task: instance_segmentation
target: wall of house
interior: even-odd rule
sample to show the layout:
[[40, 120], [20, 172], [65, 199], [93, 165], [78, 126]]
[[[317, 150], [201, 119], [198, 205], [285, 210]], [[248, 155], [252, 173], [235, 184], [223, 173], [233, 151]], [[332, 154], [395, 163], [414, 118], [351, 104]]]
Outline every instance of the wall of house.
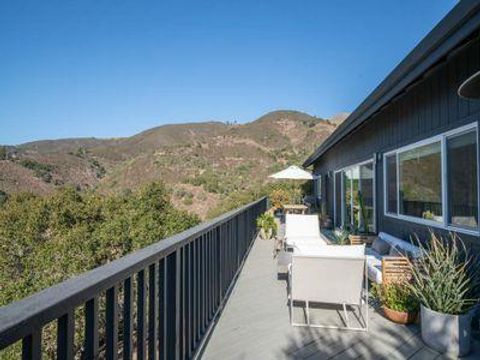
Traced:
[[[428, 234], [428, 227], [415, 223], [384, 216], [383, 185], [383, 153], [473, 122], [480, 122], [480, 100], [464, 100], [457, 95], [458, 86], [472, 74], [480, 69], [480, 36], [477, 35], [450, 54], [446, 59], [427, 72], [424, 76], [366, 122], [323, 155], [314, 165], [314, 173], [324, 175], [323, 199], [327, 204], [327, 211], [333, 218], [334, 210], [333, 206], [334, 194], [333, 171], [363, 161], [374, 158], [374, 154], [380, 154], [380, 159], [376, 163], [376, 197], [377, 231], [384, 231], [401, 238], [408, 239], [413, 234], [423, 237]], [[480, 240], [475, 236], [459, 234], [464, 241], [480, 247]], [[442, 230], [434, 230], [444, 234]]]

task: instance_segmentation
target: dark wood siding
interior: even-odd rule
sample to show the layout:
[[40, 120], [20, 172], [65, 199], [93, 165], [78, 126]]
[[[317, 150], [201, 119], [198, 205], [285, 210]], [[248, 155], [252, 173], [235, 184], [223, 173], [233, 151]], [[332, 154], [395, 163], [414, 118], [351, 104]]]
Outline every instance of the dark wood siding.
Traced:
[[[314, 164], [314, 173], [319, 174], [331, 174], [325, 177], [324, 198], [327, 203], [327, 211], [333, 217], [333, 202], [334, 198], [333, 171], [373, 158], [376, 153], [380, 154], [473, 122], [480, 122], [480, 101], [462, 99], [457, 94], [458, 87], [467, 77], [480, 69], [480, 39], [478, 35], [454, 51], [443, 61], [430, 70], [391, 102], [329, 150]], [[384, 231], [401, 238], [407, 239], [416, 234], [421, 237], [427, 236], [428, 230], [426, 226], [384, 216], [383, 185], [383, 155], [381, 161], [377, 161], [376, 184], [377, 230]], [[467, 242], [480, 247], [480, 242], [477, 236], [459, 235]], [[433, 229], [441, 233], [444, 231]]]

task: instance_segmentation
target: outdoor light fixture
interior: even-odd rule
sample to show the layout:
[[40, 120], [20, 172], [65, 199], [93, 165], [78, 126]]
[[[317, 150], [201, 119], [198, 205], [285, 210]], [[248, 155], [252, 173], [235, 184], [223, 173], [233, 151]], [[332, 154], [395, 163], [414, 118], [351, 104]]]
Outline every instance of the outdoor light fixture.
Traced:
[[461, 84], [458, 90], [458, 95], [463, 98], [470, 99], [480, 99], [480, 71], [477, 72], [471, 76]]

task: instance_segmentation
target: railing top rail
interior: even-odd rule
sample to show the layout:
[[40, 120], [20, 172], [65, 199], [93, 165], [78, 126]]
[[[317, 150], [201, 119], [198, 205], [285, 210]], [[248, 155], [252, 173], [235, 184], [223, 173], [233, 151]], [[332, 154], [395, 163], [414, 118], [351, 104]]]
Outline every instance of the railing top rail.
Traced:
[[71, 309], [80, 305], [146, 267], [155, 261], [170, 254], [198, 236], [224, 223], [250, 208], [267, 199], [265, 197], [222, 215], [210, 221], [203, 223], [153, 244], [121, 258], [55, 285], [26, 298], [0, 308], [0, 350], [15, 342], [49, 322], [65, 314]]

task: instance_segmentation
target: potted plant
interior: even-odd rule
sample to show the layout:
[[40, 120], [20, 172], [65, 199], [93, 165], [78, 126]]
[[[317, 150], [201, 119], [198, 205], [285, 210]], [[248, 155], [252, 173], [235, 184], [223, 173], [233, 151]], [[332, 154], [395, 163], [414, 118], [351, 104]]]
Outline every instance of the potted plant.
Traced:
[[409, 324], [416, 321], [418, 314], [419, 305], [418, 300], [414, 295], [408, 284], [401, 282], [394, 283], [380, 285], [376, 284], [373, 288], [373, 296], [379, 300], [382, 306], [383, 313], [387, 319], [399, 324]]
[[258, 227], [260, 231], [260, 235], [264, 240], [268, 240], [275, 236], [277, 232], [277, 224], [274, 217], [271, 213], [267, 212], [265, 212], [258, 217], [256, 221], [257, 227]]
[[428, 246], [419, 243], [422, 256], [412, 265], [412, 282], [409, 286], [421, 304], [421, 333], [423, 341], [429, 346], [439, 352], [455, 356], [462, 356], [467, 354], [470, 349], [471, 327], [472, 317], [479, 302], [480, 276], [480, 270], [473, 258], [468, 252], [464, 244], [454, 235], [450, 235], [448, 242], [431, 232]]

